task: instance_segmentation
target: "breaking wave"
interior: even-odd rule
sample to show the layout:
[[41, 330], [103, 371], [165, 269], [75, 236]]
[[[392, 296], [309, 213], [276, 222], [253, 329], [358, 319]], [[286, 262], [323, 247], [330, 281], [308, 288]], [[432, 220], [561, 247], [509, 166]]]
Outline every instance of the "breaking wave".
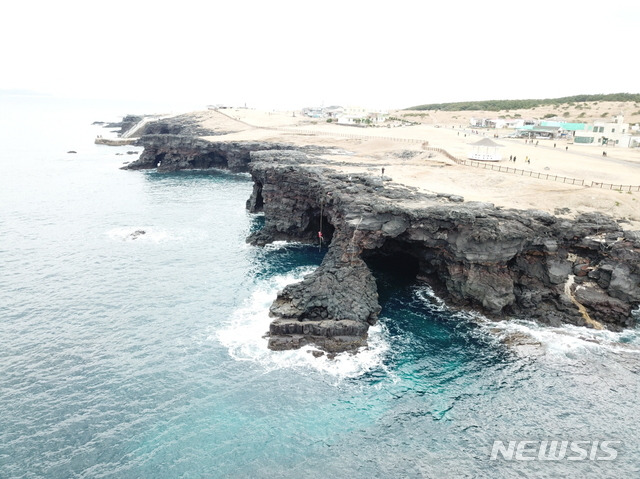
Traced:
[[[557, 327], [548, 326], [531, 320], [513, 319], [495, 321], [488, 318], [479, 313], [468, 311], [457, 311], [447, 306], [434, 292], [431, 288], [425, 286], [416, 290], [416, 297], [422, 301], [425, 308], [431, 312], [440, 313], [445, 313], [449, 321], [470, 321], [480, 326], [479, 333], [508, 345], [516, 352], [528, 355], [532, 353], [545, 354], [553, 356], [562, 356], [572, 359], [588, 354], [597, 353], [605, 349], [619, 352], [640, 353], [640, 328], [629, 329], [619, 332], [607, 330], [599, 330], [567, 324]], [[639, 316], [640, 310], [636, 310], [633, 314]]]
[[269, 308], [279, 291], [287, 285], [301, 280], [306, 275], [313, 271], [316, 267], [300, 267], [287, 274], [277, 275], [263, 281], [241, 307], [234, 312], [228, 323], [210, 335], [209, 339], [217, 340], [228, 349], [230, 356], [239, 361], [250, 361], [259, 364], [267, 370], [286, 368], [318, 371], [336, 378], [348, 378], [357, 377], [381, 366], [390, 345], [386, 339], [387, 334], [384, 327], [378, 324], [369, 328], [368, 347], [360, 348], [356, 354], [346, 352], [338, 354], [330, 360], [326, 355], [317, 358], [311, 353], [318, 350], [312, 346], [306, 346], [297, 350], [281, 351], [268, 350], [266, 337], [271, 319], [269, 315]]

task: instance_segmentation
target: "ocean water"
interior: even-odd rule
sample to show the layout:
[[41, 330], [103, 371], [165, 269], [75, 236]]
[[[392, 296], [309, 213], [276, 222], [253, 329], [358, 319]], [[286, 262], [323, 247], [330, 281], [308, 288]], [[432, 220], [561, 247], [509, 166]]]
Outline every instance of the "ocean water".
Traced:
[[[267, 351], [268, 306], [283, 285], [302, 278], [320, 263], [323, 253], [310, 246], [280, 243], [263, 248], [247, 246], [244, 238], [263, 221], [243, 209], [252, 187], [249, 176], [207, 171], [160, 174], [153, 171], [123, 171], [118, 168], [140, 148], [95, 146], [92, 138], [107, 132], [90, 122], [113, 119], [116, 114], [137, 113], [125, 105], [62, 102], [51, 99], [2, 97], [0, 125], [0, 478], [383, 478], [640, 477], [639, 418], [640, 335], [636, 329], [617, 334], [572, 327], [546, 328], [527, 321], [491, 322], [481, 316], [449, 310], [430, 290], [382, 268], [377, 270], [383, 310], [380, 323], [371, 330], [370, 347], [354, 355], [314, 358], [308, 350], [275, 352]], [[608, 455], [599, 448], [582, 460], [490, 460], [495, 441], [518, 441], [614, 441], [615, 459], [597, 460]]]

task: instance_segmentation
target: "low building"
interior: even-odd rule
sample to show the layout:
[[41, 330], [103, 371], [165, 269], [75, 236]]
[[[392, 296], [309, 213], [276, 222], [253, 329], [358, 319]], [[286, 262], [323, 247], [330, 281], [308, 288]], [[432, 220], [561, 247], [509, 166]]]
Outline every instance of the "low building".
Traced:
[[308, 117], [313, 118], [323, 118], [326, 116], [322, 107], [306, 107], [302, 109], [302, 114]]
[[625, 123], [622, 114], [615, 117], [613, 122], [597, 121], [587, 127], [584, 131], [576, 132], [574, 140], [576, 143], [602, 145], [602, 146], [631, 147], [638, 142], [632, 141], [633, 137], [630, 132], [629, 124]]
[[525, 126], [518, 128], [516, 132], [517, 136], [521, 138], [538, 139], [555, 139], [561, 137], [563, 133], [562, 128], [554, 126], [526, 125]]
[[384, 123], [388, 117], [388, 112], [384, 110], [371, 110], [361, 107], [356, 107], [353, 106], [349, 107], [345, 107], [342, 112], [337, 118], [337, 122], [340, 124], [365, 126], [370, 125], [378, 125]]
[[536, 121], [519, 118], [510, 119], [506, 118], [478, 118], [472, 117], [469, 121], [470, 126], [478, 128], [496, 128], [494, 129], [503, 128], [519, 128], [528, 125], [534, 125]]

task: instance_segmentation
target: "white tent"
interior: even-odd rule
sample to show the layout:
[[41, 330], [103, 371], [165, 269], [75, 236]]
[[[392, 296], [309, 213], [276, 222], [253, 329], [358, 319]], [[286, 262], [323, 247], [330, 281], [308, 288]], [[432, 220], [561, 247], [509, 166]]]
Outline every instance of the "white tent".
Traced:
[[470, 145], [473, 147], [472, 151], [468, 154], [468, 158], [473, 160], [488, 161], [500, 161], [502, 157], [500, 153], [498, 153], [498, 148], [502, 148], [503, 146], [488, 138], [484, 138]]

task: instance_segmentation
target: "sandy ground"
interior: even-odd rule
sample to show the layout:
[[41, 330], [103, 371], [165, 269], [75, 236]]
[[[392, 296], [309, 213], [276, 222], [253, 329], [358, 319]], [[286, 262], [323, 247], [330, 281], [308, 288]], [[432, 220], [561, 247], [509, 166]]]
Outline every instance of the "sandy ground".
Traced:
[[[417, 187], [425, 191], [459, 194], [469, 201], [484, 201], [508, 208], [543, 210], [554, 214], [560, 209], [569, 208], [568, 216], [590, 211], [604, 212], [620, 220], [624, 229], [640, 230], [640, 192], [621, 192], [587, 186], [576, 186], [509, 173], [496, 172], [457, 164], [442, 155], [423, 150], [423, 144], [444, 149], [457, 158], [465, 158], [472, 150], [471, 144], [486, 136], [500, 144], [504, 160], [497, 164], [530, 171], [585, 180], [586, 185], [596, 182], [640, 186], [640, 149], [607, 148], [607, 157], [602, 157], [602, 146], [571, 144], [564, 140], [539, 140], [538, 145], [505, 138], [494, 139], [492, 135], [506, 136], [509, 130], [484, 130], [481, 135], [472, 133], [470, 128], [465, 129], [460, 112], [437, 112], [438, 121], [411, 126], [392, 128], [360, 128], [330, 124], [323, 120], [310, 119], [293, 112], [267, 112], [245, 109], [230, 109], [217, 112], [198, 113], [204, 126], [237, 132], [229, 135], [210, 137], [213, 141], [253, 140], [285, 142], [300, 145], [316, 145], [334, 147], [344, 150], [346, 154], [326, 156], [327, 163], [345, 172], [367, 172], [379, 175], [384, 166], [386, 175], [396, 183]], [[516, 155], [517, 162], [509, 162], [509, 155]], [[531, 163], [524, 163], [527, 156]]]

